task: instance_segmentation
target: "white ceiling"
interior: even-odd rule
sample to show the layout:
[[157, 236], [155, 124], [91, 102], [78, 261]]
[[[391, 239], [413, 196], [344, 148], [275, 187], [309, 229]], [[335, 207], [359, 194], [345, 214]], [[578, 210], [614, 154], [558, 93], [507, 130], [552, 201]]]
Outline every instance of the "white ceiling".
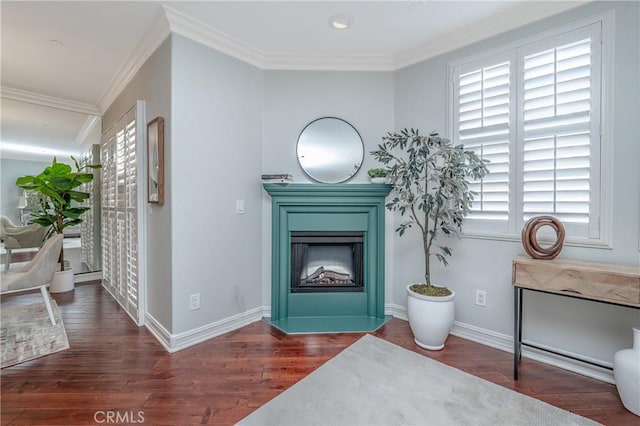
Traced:
[[[90, 1], [1, 2], [0, 6], [2, 52], [1, 78], [2, 92], [2, 142], [59, 146], [73, 146], [91, 114], [98, 115], [106, 108], [148, 56], [171, 31], [187, 36], [265, 69], [356, 69], [393, 70], [452, 49], [578, 5], [584, 2], [478, 1], [253, 1], [94, 2]], [[348, 30], [337, 31], [328, 26], [329, 17], [336, 13], [351, 15], [353, 24]], [[38, 107], [31, 111], [25, 102], [55, 108]], [[54, 108], [70, 110], [68, 114], [55, 112]], [[52, 114], [48, 120], [43, 115], [48, 109]]]
[[11, 158], [37, 161], [43, 159], [50, 160], [52, 156], [65, 157], [78, 155], [83, 136], [90, 132], [93, 125], [98, 124], [94, 121], [97, 117], [76, 112], [17, 101], [3, 98], [0, 104], [2, 113], [0, 122], [1, 130], [1, 153], [3, 158]]
[[[404, 51], [427, 43], [448, 33], [516, 6], [523, 1], [434, 1], [320, 2], [222, 2], [210, 3], [192, 2], [170, 3], [170, 7], [196, 19], [268, 55], [304, 56], [311, 55], [330, 57], [335, 56], [368, 56], [393, 57]], [[328, 26], [329, 17], [337, 13], [352, 16], [352, 26], [347, 30], [337, 31]]]

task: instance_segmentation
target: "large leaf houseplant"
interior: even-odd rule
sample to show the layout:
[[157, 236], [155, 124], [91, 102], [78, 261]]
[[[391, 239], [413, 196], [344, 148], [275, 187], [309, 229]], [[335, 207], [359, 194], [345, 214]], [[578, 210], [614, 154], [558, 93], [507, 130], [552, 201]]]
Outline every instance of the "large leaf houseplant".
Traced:
[[[70, 165], [58, 162], [55, 156], [51, 165], [46, 167], [39, 175], [28, 175], [17, 178], [16, 185], [24, 190], [33, 192], [38, 195], [38, 209], [31, 212], [31, 220], [36, 223], [49, 228], [47, 238], [55, 233], [62, 234], [65, 228], [77, 225], [83, 222], [81, 215], [90, 208], [79, 205], [90, 197], [90, 193], [78, 190], [80, 186], [93, 180], [93, 173], [86, 169], [101, 168], [100, 164], [80, 166], [75, 158], [71, 157], [74, 163], [75, 170]], [[61, 272], [65, 270], [64, 251], [61, 250], [59, 260]]]
[[[389, 133], [382, 138], [382, 143], [371, 154], [387, 168], [387, 177], [393, 186], [392, 199], [387, 205], [388, 209], [399, 212], [405, 220], [395, 229], [401, 237], [410, 228], [420, 229], [424, 260], [424, 282], [407, 286], [409, 320], [417, 344], [428, 349], [442, 349], [453, 320], [453, 300], [455, 293], [446, 287], [433, 285], [431, 262], [432, 256], [447, 266], [447, 257], [452, 255], [452, 250], [438, 237], [443, 236], [459, 236], [464, 219], [470, 211], [474, 195], [469, 186], [469, 181], [480, 179], [488, 172], [484, 161], [472, 151], [464, 149], [462, 145], [453, 145], [450, 140], [441, 137], [436, 133], [421, 135], [417, 129], [405, 129], [399, 132]], [[420, 301], [433, 301], [433, 306], [424, 307]], [[424, 324], [420, 326], [415, 324], [418, 320]], [[426, 329], [418, 332], [418, 328]]]

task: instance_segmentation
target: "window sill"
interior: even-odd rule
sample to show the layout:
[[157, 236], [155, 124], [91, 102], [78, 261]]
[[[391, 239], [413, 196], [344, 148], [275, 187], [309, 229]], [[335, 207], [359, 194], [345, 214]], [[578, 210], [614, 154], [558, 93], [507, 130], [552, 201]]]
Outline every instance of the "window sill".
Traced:
[[[574, 238], [573, 240], [569, 238], [564, 241], [563, 245], [572, 247], [589, 248], [609, 250], [613, 249], [612, 245], [607, 241], [594, 239], [592, 240]], [[494, 235], [468, 232], [462, 235], [462, 238], [469, 239], [474, 239], [498, 241], [513, 242], [521, 243], [521, 236], [513, 234], [501, 234], [503, 235], [493, 234]], [[555, 240], [548, 238], [541, 238], [539, 242], [549, 242], [551, 243]]]

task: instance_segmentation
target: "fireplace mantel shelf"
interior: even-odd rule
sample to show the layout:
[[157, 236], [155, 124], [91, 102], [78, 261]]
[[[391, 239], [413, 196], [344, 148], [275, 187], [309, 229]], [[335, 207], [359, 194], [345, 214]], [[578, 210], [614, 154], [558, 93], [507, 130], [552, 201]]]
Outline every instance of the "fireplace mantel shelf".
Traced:
[[[385, 297], [384, 274], [385, 197], [391, 192], [392, 184], [297, 184], [263, 183], [264, 190], [272, 197], [272, 300], [270, 324], [288, 333], [374, 331], [390, 318], [384, 315], [384, 303]], [[344, 292], [300, 293], [291, 291], [291, 234], [298, 232], [361, 232], [364, 237], [364, 290], [360, 292]]]
[[263, 186], [268, 193], [272, 196], [294, 196], [299, 195], [303, 196], [312, 194], [315, 196], [323, 195], [328, 196], [349, 197], [354, 196], [358, 197], [385, 196], [391, 191], [393, 185], [387, 184], [328, 184], [296, 183], [289, 184], [283, 183], [264, 183]]

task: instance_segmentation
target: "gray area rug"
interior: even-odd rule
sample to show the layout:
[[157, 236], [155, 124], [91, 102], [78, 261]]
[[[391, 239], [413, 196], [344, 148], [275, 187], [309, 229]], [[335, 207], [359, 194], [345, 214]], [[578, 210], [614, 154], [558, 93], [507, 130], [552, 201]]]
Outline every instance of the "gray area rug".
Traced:
[[57, 323], [54, 327], [51, 323], [44, 302], [27, 305], [18, 305], [2, 307], [0, 328], [1, 332], [0, 341], [1, 363], [2, 368], [30, 360], [70, 348], [64, 325], [61, 319], [56, 302], [52, 299], [52, 306]]
[[241, 421], [239, 425], [492, 425], [597, 425], [598, 423], [471, 375], [370, 335], [366, 335], [302, 380]]

